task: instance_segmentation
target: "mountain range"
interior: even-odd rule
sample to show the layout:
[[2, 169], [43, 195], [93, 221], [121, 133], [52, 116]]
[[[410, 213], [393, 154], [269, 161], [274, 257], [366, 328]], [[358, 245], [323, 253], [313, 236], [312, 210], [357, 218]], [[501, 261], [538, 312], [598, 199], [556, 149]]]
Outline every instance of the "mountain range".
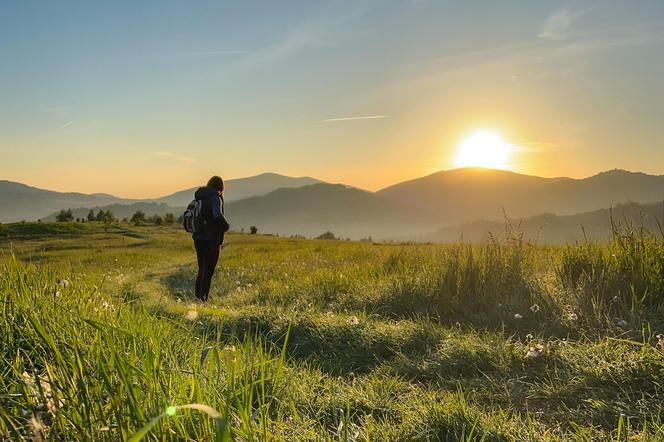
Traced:
[[[608, 217], [607, 209], [625, 203], [655, 203], [664, 200], [664, 176], [617, 170], [606, 171], [584, 179], [539, 177], [492, 169], [466, 168], [443, 171], [400, 183], [372, 192], [340, 184], [331, 184], [309, 177], [294, 178], [272, 173], [226, 181], [226, 208], [229, 220], [236, 230], [254, 225], [264, 232], [313, 236], [329, 229], [340, 236], [356, 238], [365, 237], [447, 241], [463, 233], [478, 237], [502, 224], [504, 214], [539, 232], [544, 223], [550, 231], [560, 230], [551, 237], [553, 241], [575, 239], [575, 235], [560, 233], [566, 231], [583, 232], [584, 223], [590, 223], [600, 229], [600, 223], [591, 220]], [[91, 209], [111, 209], [117, 217], [131, 216], [135, 210], [142, 210], [148, 214], [180, 213], [193, 196], [194, 188], [158, 198], [141, 200], [120, 198], [105, 194], [64, 193], [38, 189], [18, 183], [0, 181], [1, 222], [52, 218], [53, 213], [63, 208], [72, 208], [76, 217], [82, 217]], [[642, 209], [655, 214], [656, 203]]]

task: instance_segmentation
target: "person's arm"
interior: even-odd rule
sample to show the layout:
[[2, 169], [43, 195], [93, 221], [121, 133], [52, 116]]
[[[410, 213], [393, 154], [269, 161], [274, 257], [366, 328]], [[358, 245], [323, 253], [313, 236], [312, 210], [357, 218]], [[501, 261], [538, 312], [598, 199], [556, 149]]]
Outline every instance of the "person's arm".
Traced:
[[221, 223], [223, 231], [225, 232], [229, 230], [230, 226], [224, 216], [222, 209], [222, 199], [218, 196], [212, 198], [212, 214], [213, 218]]

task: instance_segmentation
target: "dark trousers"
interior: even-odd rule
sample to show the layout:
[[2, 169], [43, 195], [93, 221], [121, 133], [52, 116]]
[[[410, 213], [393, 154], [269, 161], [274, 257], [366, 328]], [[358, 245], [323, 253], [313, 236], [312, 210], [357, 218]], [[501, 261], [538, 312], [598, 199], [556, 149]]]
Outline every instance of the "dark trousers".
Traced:
[[198, 272], [195, 285], [195, 293], [197, 298], [204, 301], [207, 301], [210, 289], [211, 282], [218, 260], [220, 250], [220, 246], [217, 242], [202, 240], [198, 240], [194, 242], [197, 255], [198, 267]]

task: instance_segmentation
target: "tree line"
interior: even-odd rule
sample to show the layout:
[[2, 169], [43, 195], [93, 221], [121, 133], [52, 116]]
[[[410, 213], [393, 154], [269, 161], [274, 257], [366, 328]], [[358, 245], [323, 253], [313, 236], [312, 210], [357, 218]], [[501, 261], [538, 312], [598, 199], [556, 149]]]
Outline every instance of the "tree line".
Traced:
[[126, 217], [121, 220], [117, 219], [111, 210], [105, 211], [101, 209], [95, 214], [94, 210], [90, 210], [86, 218], [75, 218], [71, 209], [62, 209], [56, 215], [56, 221], [61, 222], [102, 222], [107, 225], [113, 223], [121, 221], [127, 223], [131, 223], [135, 225], [148, 224], [153, 224], [157, 225], [182, 223], [182, 216], [176, 218], [174, 214], [168, 213], [163, 216], [157, 215], [147, 216], [145, 212], [138, 210], [129, 218]]

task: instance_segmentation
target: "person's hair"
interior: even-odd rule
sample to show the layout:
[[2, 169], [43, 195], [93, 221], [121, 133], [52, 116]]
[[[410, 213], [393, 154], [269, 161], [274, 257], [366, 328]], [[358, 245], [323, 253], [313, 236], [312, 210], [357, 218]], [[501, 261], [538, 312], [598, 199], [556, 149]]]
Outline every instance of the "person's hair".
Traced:
[[221, 192], [224, 190], [224, 184], [222, 178], [218, 176], [212, 176], [208, 181], [206, 186], [211, 187]]

